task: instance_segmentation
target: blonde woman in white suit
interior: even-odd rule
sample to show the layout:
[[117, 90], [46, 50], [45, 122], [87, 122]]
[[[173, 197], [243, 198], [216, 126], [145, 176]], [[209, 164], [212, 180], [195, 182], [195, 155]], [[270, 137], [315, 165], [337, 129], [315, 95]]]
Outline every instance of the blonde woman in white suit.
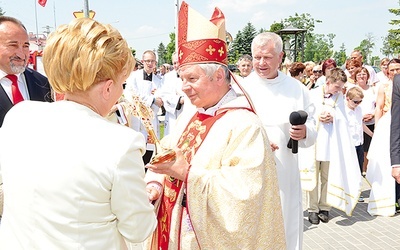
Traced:
[[62, 25], [49, 37], [43, 59], [46, 74], [55, 92], [65, 94], [65, 100], [49, 103], [26, 101], [15, 105], [7, 114], [0, 132], [0, 166], [4, 192], [4, 211], [0, 231], [0, 249], [126, 249], [125, 241], [134, 243], [143, 241], [155, 230], [156, 222], [153, 206], [148, 201], [145, 187], [142, 155], [145, 149], [145, 143], [142, 135], [126, 127], [104, 119], [123, 92], [123, 84], [134, 66], [134, 60], [127, 44], [118, 31], [109, 25], [104, 25], [90, 19], [82, 18], [73, 20], [69, 25]]

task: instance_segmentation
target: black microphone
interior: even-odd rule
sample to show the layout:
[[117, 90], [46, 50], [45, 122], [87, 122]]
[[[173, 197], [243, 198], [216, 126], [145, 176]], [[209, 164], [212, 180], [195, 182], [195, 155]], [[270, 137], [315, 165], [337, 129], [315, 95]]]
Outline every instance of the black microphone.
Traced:
[[[306, 120], [307, 120], [308, 114], [304, 111], [302, 110], [298, 110], [300, 111], [295, 111], [290, 114], [289, 120], [292, 125], [300, 125], [305, 124]], [[292, 153], [294, 154], [298, 153], [298, 141], [291, 138], [290, 138], [288, 143], [287, 146], [287, 147], [292, 149]]]

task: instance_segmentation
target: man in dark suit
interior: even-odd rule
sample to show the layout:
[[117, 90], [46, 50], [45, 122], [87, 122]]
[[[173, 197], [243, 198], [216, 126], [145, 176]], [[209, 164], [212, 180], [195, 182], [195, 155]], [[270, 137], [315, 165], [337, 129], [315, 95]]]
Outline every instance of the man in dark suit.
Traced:
[[397, 183], [400, 183], [400, 119], [399, 121], [400, 113], [400, 74], [394, 75], [393, 84], [392, 100], [391, 113], [391, 121], [390, 144], [390, 153], [392, 169], [392, 176], [396, 179]]
[[400, 74], [396, 74], [393, 79], [392, 92], [391, 116], [390, 141], [390, 153], [392, 169], [392, 176], [396, 179], [395, 192], [395, 196], [396, 212], [399, 213], [400, 211], [400, 123], [399, 119], [400, 115]]
[[[37, 72], [26, 67], [29, 59], [29, 39], [26, 28], [19, 20], [8, 16], [0, 16], [0, 127], [2, 126], [5, 115], [13, 106], [19, 102], [24, 100], [47, 101], [51, 101], [51, 93], [49, 83], [46, 77]], [[2, 179], [0, 177], [0, 220], [2, 215], [3, 203]]]
[[[24, 26], [20, 21], [12, 17], [6, 16], [0, 16], [0, 126], [1, 128], [6, 113], [19, 101], [25, 100], [46, 101], [51, 101], [50, 86], [46, 77], [37, 72], [26, 67], [29, 59], [29, 39], [26, 28]], [[15, 96], [15, 92], [18, 92], [19, 100]]]

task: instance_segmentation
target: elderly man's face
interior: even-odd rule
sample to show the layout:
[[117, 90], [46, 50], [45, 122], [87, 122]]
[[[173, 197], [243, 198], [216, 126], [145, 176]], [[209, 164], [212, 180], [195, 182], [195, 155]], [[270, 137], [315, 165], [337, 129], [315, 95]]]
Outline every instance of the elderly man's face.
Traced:
[[183, 82], [182, 90], [188, 97], [193, 105], [197, 107], [206, 109], [215, 105], [219, 100], [217, 94], [216, 94], [218, 86], [215, 82], [216, 80], [214, 76], [212, 77], [207, 76], [201, 67], [197, 65], [188, 65], [180, 68], [179, 70], [179, 74]]
[[274, 44], [271, 40], [269, 43], [263, 46], [255, 46], [253, 50], [253, 67], [256, 72], [261, 78], [270, 79], [276, 78], [278, 75], [278, 70], [282, 60], [283, 52], [277, 52], [275, 48]]
[[363, 57], [361, 53], [357, 52], [352, 52], [354, 53], [351, 53], [350, 59], [353, 60], [359, 61], [362, 66], [363, 62]]

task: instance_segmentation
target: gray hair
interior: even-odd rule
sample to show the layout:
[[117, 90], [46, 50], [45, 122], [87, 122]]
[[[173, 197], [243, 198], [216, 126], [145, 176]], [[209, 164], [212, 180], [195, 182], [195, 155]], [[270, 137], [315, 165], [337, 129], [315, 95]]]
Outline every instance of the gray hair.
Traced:
[[4, 22], [11, 22], [22, 27], [24, 30], [28, 30], [26, 28], [21, 21], [13, 17], [9, 16], [3, 16], [5, 15], [1, 16], [0, 17], [0, 25]]
[[237, 67], [240, 63], [240, 62], [244, 60], [245, 61], [247, 61], [252, 62], [252, 58], [251, 56], [247, 54], [242, 54], [244, 55], [240, 56], [237, 62]]
[[258, 34], [252, 41], [251, 50], [254, 55], [254, 48], [257, 46], [262, 46], [266, 45], [270, 42], [273, 42], [276, 52], [279, 53], [283, 51], [283, 43], [281, 37], [275, 33], [271, 32], [266, 32]]
[[231, 80], [230, 72], [227, 66], [225, 65], [218, 64], [212, 63], [206, 63], [204, 64], [198, 64], [201, 69], [203, 69], [206, 75], [211, 78], [216, 71], [220, 68], [222, 68], [224, 71], [226, 84], [227, 83], [229, 84]]

